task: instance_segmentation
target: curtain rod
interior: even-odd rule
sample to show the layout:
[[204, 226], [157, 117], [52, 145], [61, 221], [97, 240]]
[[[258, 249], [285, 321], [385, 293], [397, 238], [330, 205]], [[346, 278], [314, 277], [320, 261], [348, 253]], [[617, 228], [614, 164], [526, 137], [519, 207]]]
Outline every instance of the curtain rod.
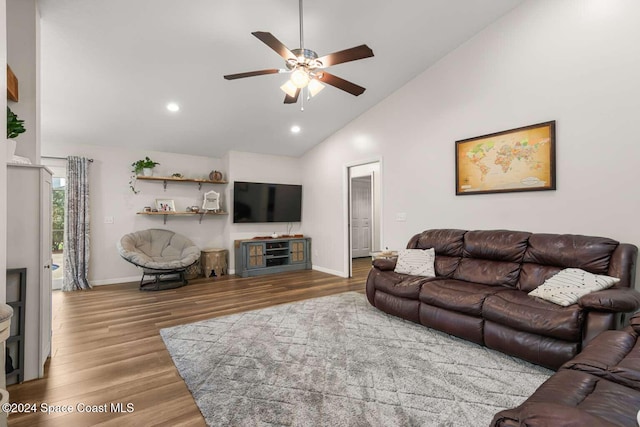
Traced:
[[[51, 159], [66, 160], [67, 160], [67, 157], [48, 156], [47, 156], [41, 156], [41, 158]], [[93, 162], [95, 160], [91, 159], [88, 159], [89, 162]]]

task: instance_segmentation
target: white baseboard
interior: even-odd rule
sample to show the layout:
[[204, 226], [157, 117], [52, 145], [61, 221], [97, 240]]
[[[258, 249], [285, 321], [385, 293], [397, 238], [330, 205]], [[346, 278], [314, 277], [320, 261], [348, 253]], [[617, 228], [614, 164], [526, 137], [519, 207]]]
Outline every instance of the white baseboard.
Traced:
[[141, 275], [118, 278], [99, 280], [94, 280], [89, 282], [93, 286], [98, 286], [115, 284], [119, 284], [133, 282], [139, 282], [141, 278]]
[[314, 270], [325, 273], [333, 275], [344, 278], [348, 278], [348, 275], [347, 275], [343, 272], [326, 268], [313, 265], [312, 268]]
[[[141, 278], [141, 274], [137, 276], [134, 276], [117, 278], [98, 280], [93, 280], [89, 282], [93, 286], [99, 286], [106, 285], [119, 284], [133, 282], [139, 282]], [[227, 274], [231, 275], [235, 275], [235, 270], [229, 269]]]

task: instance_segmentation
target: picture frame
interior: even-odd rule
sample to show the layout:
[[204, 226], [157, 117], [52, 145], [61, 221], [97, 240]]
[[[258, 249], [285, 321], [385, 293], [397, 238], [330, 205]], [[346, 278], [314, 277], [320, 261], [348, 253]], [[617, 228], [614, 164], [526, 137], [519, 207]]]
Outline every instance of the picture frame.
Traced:
[[156, 199], [156, 208], [158, 212], [176, 212], [174, 200], [170, 199]]
[[556, 190], [555, 129], [556, 121], [551, 121], [462, 140], [455, 141], [455, 153], [456, 195], [482, 194], [533, 191]]
[[220, 211], [220, 194], [213, 190], [204, 193], [202, 209], [206, 211]]

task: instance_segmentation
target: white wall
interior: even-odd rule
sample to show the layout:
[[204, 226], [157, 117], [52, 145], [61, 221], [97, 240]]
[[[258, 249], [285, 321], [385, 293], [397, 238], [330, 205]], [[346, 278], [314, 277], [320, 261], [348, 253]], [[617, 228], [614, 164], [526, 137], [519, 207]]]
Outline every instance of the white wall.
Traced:
[[[231, 216], [205, 216], [200, 224], [197, 217], [169, 217], [165, 226], [162, 217], [137, 215], [146, 206], [154, 206], [156, 198], [174, 199], [177, 211], [183, 211], [188, 206], [197, 205], [202, 206], [203, 193], [212, 189], [222, 194], [221, 201], [223, 210], [231, 212], [233, 180], [301, 184], [301, 172], [299, 159], [238, 152], [230, 152], [222, 159], [176, 154], [87, 145], [65, 144], [45, 144], [43, 156], [65, 157], [71, 155], [82, 156], [95, 159], [90, 168], [91, 256], [89, 274], [89, 281], [94, 285], [108, 284], [139, 280], [140, 274], [138, 269], [121, 259], [116, 250], [116, 243], [124, 234], [148, 228], [165, 228], [187, 236], [201, 248], [219, 247], [228, 249], [230, 255], [229, 266], [232, 273], [234, 269], [233, 250], [233, 240], [270, 234], [275, 231], [281, 234], [286, 232], [286, 224], [233, 224]], [[131, 163], [146, 156], [161, 164], [154, 169], [155, 176], [169, 176], [175, 172], [191, 178], [206, 178], [212, 170], [221, 170], [228, 185], [204, 185], [199, 191], [197, 184], [169, 182], [165, 192], [161, 182], [137, 181], [135, 186], [139, 193], [134, 195], [128, 184], [131, 174]], [[43, 163], [54, 166], [64, 164], [64, 161], [43, 158]], [[294, 223], [291, 232], [300, 233], [300, 223]], [[105, 223], [105, 217], [113, 217], [113, 224]]]
[[[226, 199], [232, 203], [233, 181], [242, 181], [287, 184], [302, 184], [302, 170], [299, 158], [232, 151], [225, 157], [228, 163], [229, 179], [228, 193]], [[234, 240], [248, 239], [257, 236], [271, 235], [272, 233], [285, 234], [289, 231], [291, 233], [304, 233], [302, 225], [307, 223], [307, 213], [303, 208], [302, 222], [289, 224], [292, 229], [288, 230], [288, 223], [233, 224], [233, 219], [231, 215], [228, 222], [229, 245], [233, 245]], [[230, 268], [235, 271], [235, 256], [231, 247], [229, 258]], [[307, 188], [303, 187], [303, 202], [309, 196]]]
[[[212, 189], [222, 192], [225, 186], [204, 184], [200, 191], [195, 183], [169, 183], [165, 192], [161, 182], [137, 181], [136, 188], [141, 192], [134, 194], [129, 188], [131, 163], [146, 156], [159, 163], [153, 173], [158, 176], [169, 176], [175, 172], [191, 178], [206, 178], [213, 169], [224, 171], [223, 163], [220, 159], [169, 153], [143, 151], [101, 146], [56, 144], [55, 146], [46, 146], [43, 156], [61, 156], [76, 155], [95, 159], [90, 168], [91, 256], [89, 274], [89, 281], [95, 285], [114, 283], [140, 279], [139, 269], [121, 259], [116, 250], [116, 243], [124, 234], [150, 228], [168, 229], [187, 236], [199, 247], [226, 247], [223, 234], [228, 216], [205, 216], [200, 224], [197, 216], [169, 217], [165, 226], [161, 216], [135, 215], [146, 206], [154, 206], [156, 198], [174, 199], [177, 210], [184, 211], [187, 206], [197, 205], [202, 206], [203, 193]], [[105, 223], [105, 217], [113, 217], [113, 224]], [[225, 210], [229, 209], [225, 199], [222, 206]], [[44, 158], [45, 163], [56, 163]]]
[[[0, 139], [4, 142], [0, 145], [0, 271], [6, 271], [7, 240], [6, 238], [7, 232], [7, 177], [6, 156], [6, 121], [0, 120], [0, 135], [5, 137]], [[6, 0], [0, 0], [0, 40], [6, 41]], [[0, 42], [0, 70], [6, 70], [6, 42]], [[6, 275], [0, 273], [0, 302], [6, 302]], [[6, 96], [0, 96], [0, 111], [6, 111]], [[0, 79], [0, 94], [6, 93], [6, 79]]]
[[[447, 227], [469, 229], [507, 228], [539, 232], [573, 233], [605, 236], [640, 245], [640, 229], [636, 224], [640, 201], [635, 185], [640, 177], [637, 123], [640, 116], [640, 51], [637, 42], [640, 38], [640, 2], [633, 0], [533, 0], [525, 3], [490, 26], [382, 102], [303, 156], [305, 199], [305, 232], [314, 238], [314, 263], [327, 269], [344, 271], [346, 253], [344, 203], [344, 165], [378, 156], [383, 159], [383, 245], [393, 249], [403, 248], [412, 235], [425, 229]], [[557, 191], [464, 196], [455, 196], [454, 141], [549, 120], [557, 120]], [[396, 213], [408, 213], [406, 222], [395, 222]]]
[[40, 89], [39, 85], [40, 77], [40, 42], [39, 38], [40, 30], [40, 17], [36, 0], [6, 0], [7, 26], [7, 61], [19, 81], [19, 102], [8, 101], [12, 110], [19, 118], [25, 120], [26, 131], [17, 138], [17, 146], [15, 154], [29, 158], [33, 164], [40, 164]]

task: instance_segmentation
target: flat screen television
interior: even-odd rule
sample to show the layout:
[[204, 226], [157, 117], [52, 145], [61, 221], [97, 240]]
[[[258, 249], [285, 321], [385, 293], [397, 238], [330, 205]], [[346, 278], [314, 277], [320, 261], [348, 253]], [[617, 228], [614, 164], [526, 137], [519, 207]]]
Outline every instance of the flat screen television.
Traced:
[[297, 185], [235, 181], [233, 192], [233, 223], [255, 223], [278, 222], [300, 222], [302, 206], [302, 185]]

